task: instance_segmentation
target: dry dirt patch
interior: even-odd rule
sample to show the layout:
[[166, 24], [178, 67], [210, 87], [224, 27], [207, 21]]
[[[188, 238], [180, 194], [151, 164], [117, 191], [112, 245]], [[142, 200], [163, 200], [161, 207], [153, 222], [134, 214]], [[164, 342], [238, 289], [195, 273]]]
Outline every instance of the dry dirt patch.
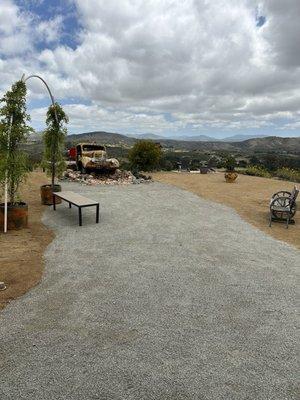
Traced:
[[205, 174], [171, 173], [157, 173], [153, 175], [154, 180], [174, 185], [194, 193], [206, 199], [224, 204], [235, 209], [242, 218], [276, 239], [281, 240], [300, 248], [300, 220], [299, 211], [295, 218], [296, 224], [290, 226], [288, 231], [282, 223], [273, 223], [270, 229], [268, 225], [268, 219], [269, 201], [272, 194], [280, 190], [292, 190], [294, 183], [286, 181], [256, 177], [240, 175], [235, 183], [229, 184], [224, 181], [224, 174], [220, 172], [204, 175]]
[[10, 231], [6, 234], [3, 233], [3, 227], [0, 228], [0, 281], [4, 281], [7, 286], [7, 290], [0, 292], [0, 310], [11, 300], [20, 296], [34, 286], [40, 281], [43, 270], [43, 254], [46, 247], [51, 241], [54, 235], [51, 231], [42, 224], [41, 219], [45, 206], [41, 205], [39, 189], [41, 185], [47, 183], [48, 179], [41, 172], [33, 172], [29, 177], [26, 184], [23, 185], [22, 192], [22, 199], [29, 203], [29, 223], [28, 228], [18, 231]]

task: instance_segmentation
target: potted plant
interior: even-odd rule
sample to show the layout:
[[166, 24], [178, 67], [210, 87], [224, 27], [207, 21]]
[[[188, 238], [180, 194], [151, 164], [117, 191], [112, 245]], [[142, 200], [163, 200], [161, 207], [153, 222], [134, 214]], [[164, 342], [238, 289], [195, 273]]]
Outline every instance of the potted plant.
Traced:
[[[53, 192], [61, 191], [61, 186], [55, 183], [55, 179], [61, 177], [66, 165], [64, 159], [64, 154], [65, 138], [67, 134], [67, 130], [63, 125], [68, 122], [68, 118], [61, 106], [57, 103], [54, 104], [50, 106], [47, 113], [46, 123], [47, 127], [43, 134], [44, 150], [43, 165], [46, 171], [51, 177], [51, 184], [48, 184], [41, 186], [41, 198], [42, 204], [49, 205], [53, 205]], [[60, 199], [55, 199], [59, 204]]]
[[[28, 226], [28, 205], [19, 197], [19, 190], [20, 184], [24, 181], [29, 170], [29, 164], [27, 156], [20, 148], [20, 145], [24, 143], [31, 129], [27, 124], [30, 118], [26, 111], [26, 87], [25, 83], [21, 81], [17, 81], [1, 100], [3, 105], [0, 109], [0, 183], [3, 189], [6, 184], [8, 196], [7, 212], [7, 229], [20, 229]], [[0, 225], [2, 228], [4, 221], [4, 203], [0, 203]]]
[[230, 156], [226, 159], [225, 165], [226, 169], [225, 174], [225, 179], [227, 183], [232, 183], [237, 179], [238, 175], [236, 171], [235, 172], [236, 161], [234, 157]]

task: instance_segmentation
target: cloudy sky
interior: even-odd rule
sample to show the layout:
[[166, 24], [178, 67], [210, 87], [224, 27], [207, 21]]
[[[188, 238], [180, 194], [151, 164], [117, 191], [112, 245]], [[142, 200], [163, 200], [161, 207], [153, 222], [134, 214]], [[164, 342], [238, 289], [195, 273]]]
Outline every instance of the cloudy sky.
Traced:
[[[124, 133], [153, 133], [161, 135], [196, 135], [203, 134], [219, 137], [235, 134], [258, 133], [300, 137], [300, 0], [98, 0], [0, 0], [0, 95], [8, 89], [13, 81], [25, 74], [38, 74], [47, 80], [56, 99], [63, 104], [70, 118], [69, 132], [76, 133], [93, 130], [103, 130]], [[28, 82], [28, 98], [33, 127], [42, 129], [49, 100], [41, 82], [33, 79]]]

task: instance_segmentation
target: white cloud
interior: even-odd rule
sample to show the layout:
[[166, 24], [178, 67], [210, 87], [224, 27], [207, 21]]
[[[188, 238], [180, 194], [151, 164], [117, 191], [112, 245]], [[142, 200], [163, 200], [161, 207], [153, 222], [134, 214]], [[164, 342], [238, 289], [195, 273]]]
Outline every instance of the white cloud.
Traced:
[[62, 28], [63, 18], [61, 15], [57, 16], [51, 20], [47, 21], [41, 21], [37, 26], [36, 30], [36, 34], [37, 34], [39, 39], [45, 41], [46, 43], [50, 43], [59, 41], [59, 37], [61, 33]]
[[33, 48], [29, 38], [30, 28], [29, 30], [30, 22], [30, 17], [26, 15], [22, 15], [19, 11], [18, 7], [10, 0], [0, 0], [0, 54], [7, 56], [15, 55], [19, 55]]
[[263, 33], [264, 38], [267, 40], [272, 50], [272, 54], [276, 63], [284, 68], [291, 69], [300, 67], [300, 53], [299, 49], [300, 26], [299, 20], [300, 16], [300, 0], [289, 0], [285, 1], [275, 0], [265, 0], [263, 3], [263, 7], [264, 11], [269, 17], [267, 26]]
[[23, 19], [20, 17], [18, 7], [10, 0], [1, 0], [0, 4], [1, 8], [0, 17], [0, 30], [1, 34], [8, 35], [9, 35], [13, 34], [15, 30], [18, 26], [23, 25]]
[[[78, 131], [98, 130], [100, 125], [102, 130], [111, 131], [122, 131], [128, 133], [131, 131], [142, 133], [154, 132], [157, 133], [162, 133], [167, 130], [170, 130], [176, 132], [178, 129], [178, 123], [171, 123], [165, 119], [163, 115], [159, 115], [142, 113], [135, 113], [127, 111], [108, 109], [103, 108], [97, 105], [70, 104], [63, 107], [70, 119], [69, 130]], [[42, 127], [44, 123], [47, 110], [46, 108], [39, 108], [33, 110], [31, 114], [35, 124], [39, 127]]]
[[12, 0], [0, 0], [0, 55], [11, 56], [22, 54], [34, 49], [34, 45], [41, 42], [50, 43], [58, 41], [61, 33], [63, 21], [63, 15], [56, 15], [53, 19], [43, 20], [29, 12], [28, 13], [22, 12]]
[[[81, 41], [75, 49], [69, 48], [62, 42], [52, 46], [60, 39], [63, 26], [63, 17], [59, 15], [49, 21], [41, 21], [35, 16], [21, 13], [12, 0], [0, 0], [1, 10], [3, 4], [6, 17], [0, 14], [0, 20], [9, 18], [14, 21], [11, 27], [4, 21], [0, 34], [7, 39], [0, 49], [7, 56], [0, 63], [0, 88], [4, 88], [7, 83], [25, 73], [38, 73], [47, 78], [57, 98], [77, 98], [90, 101], [92, 105], [68, 106], [75, 125], [85, 130], [92, 126], [96, 129], [133, 130], [160, 132], [190, 127], [195, 130], [215, 128], [226, 129], [238, 129], [276, 127], [280, 118], [290, 118], [287, 129], [298, 128], [300, 101], [299, 95], [300, 77], [300, 26], [298, 22], [300, 11], [299, 0], [289, 0], [287, 4], [278, 0], [248, 0], [244, 2], [237, 0], [217, 0], [213, 1], [197, 0], [174, 1], [170, 0], [110, 0], [74, 0], [82, 29], [77, 33]], [[39, 97], [44, 93], [40, 83], [30, 83], [30, 97]], [[260, 27], [256, 26], [257, 13], [266, 17], [266, 23]], [[36, 45], [39, 35], [46, 44], [42, 50], [37, 50]], [[165, 118], [165, 112], [171, 115], [171, 122]], [[18, 35], [23, 35], [22, 50]], [[34, 27], [32, 17], [38, 22]], [[14, 49], [14, 53], [9, 53], [9, 48]]]

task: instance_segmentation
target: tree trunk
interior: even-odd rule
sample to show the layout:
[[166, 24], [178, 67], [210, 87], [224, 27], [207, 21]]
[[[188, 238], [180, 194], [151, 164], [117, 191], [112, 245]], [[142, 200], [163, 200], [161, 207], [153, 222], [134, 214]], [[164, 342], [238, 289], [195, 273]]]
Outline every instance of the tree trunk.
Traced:
[[54, 192], [55, 178], [55, 162], [56, 161], [52, 160], [52, 167], [51, 180], [52, 192]]

